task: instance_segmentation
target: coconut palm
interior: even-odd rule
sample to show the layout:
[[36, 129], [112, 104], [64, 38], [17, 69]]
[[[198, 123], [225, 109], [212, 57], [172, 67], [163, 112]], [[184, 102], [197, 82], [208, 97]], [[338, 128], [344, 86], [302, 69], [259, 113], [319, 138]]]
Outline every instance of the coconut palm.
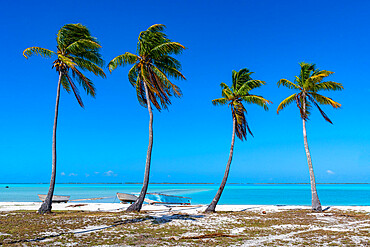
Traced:
[[65, 24], [59, 31], [57, 35], [57, 52], [51, 50], [39, 47], [31, 47], [24, 50], [23, 55], [27, 58], [33, 55], [39, 55], [43, 57], [50, 57], [57, 56], [56, 60], [54, 60], [52, 68], [56, 70], [59, 76], [57, 87], [57, 92], [55, 110], [55, 114], [53, 130], [52, 153], [52, 172], [49, 190], [45, 200], [37, 212], [42, 214], [51, 212], [52, 206], [52, 199], [54, 191], [56, 174], [56, 136], [60, 90], [61, 85], [69, 94], [72, 90], [81, 107], [84, 107], [83, 103], [78, 90], [75, 84], [75, 80], [81, 85], [88, 95], [95, 97], [95, 88], [91, 80], [84, 75], [81, 70], [91, 72], [98, 76], [105, 77], [102, 67], [104, 63], [99, 52], [101, 46], [95, 37], [92, 37], [89, 30], [84, 26], [80, 24]]
[[322, 211], [321, 204], [317, 193], [314, 173], [309, 149], [307, 140], [306, 127], [306, 122], [309, 118], [312, 108], [316, 107], [327, 122], [333, 123], [320, 107], [319, 104], [325, 105], [329, 105], [335, 108], [339, 108], [341, 105], [330, 98], [317, 93], [323, 90], [329, 91], [331, 90], [335, 91], [344, 89], [341, 83], [330, 81], [322, 81], [334, 72], [317, 69], [315, 64], [311, 64], [303, 62], [299, 64], [301, 68], [300, 75], [295, 77], [294, 83], [286, 79], [279, 80], [277, 84], [280, 85], [296, 90], [297, 92], [288, 97], [281, 102], [277, 109], [277, 114], [288, 105], [295, 102], [300, 112], [300, 115], [303, 122], [303, 129], [304, 145], [306, 153], [310, 176], [312, 200], [312, 210], [317, 211]]
[[223, 179], [219, 188], [214, 198], [204, 212], [214, 212], [226, 184], [233, 156], [233, 152], [235, 139], [235, 133], [241, 141], [246, 140], [247, 134], [247, 130], [253, 137], [253, 135], [248, 125], [245, 115], [247, 112], [243, 104], [243, 102], [250, 104], [256, 104], [263, 107], [265, 110], [269, 110], [267, 104], [272, 103], [261, 96], [250, 94], [251, 90], [259, 87], [265, 84], [265, 82], [260, 80], [254, 80], [249, 76], [254, 73], [245, 68], [237, 72], [232, 70], [232, 85], [230, 89], [224, 82], [220, 84], [222, 91], [222, 98], [212, 100], [213, 105], [224, 105], [228, 103], [231, 109], [233, 124], [233, 128], [231, 145], [229, 157]]
[[136, 90], [138, 100], [140, 104], [148, 109], [149, 115], [149, 143], [147, 153], [144, 177], [143, 186], [138, 198], [126, 211], [140, 211], [146, 194], [149, 182], [149, 177], [151, 161], [151, 156], [153, 141], [153, 116], [151, 104], [155, 106], [158, 111], [162, 109], [167, 109], [170, 103], [171, 105], [170, 96], [180, 97], [182, 94], [179, 88], [170, 81], [169, 77], [176, 79], [186, 79], [181, 73], [181, 63], [170, 55], [179, 54], [186, 48], [178, 42], [173, 42], [165, 36], [164, 30], [165, 26], [161, 24], [155, 24], [140, 33], [137, 45], [137, 55], [127, 52], [114, 58], [109, 64], [109, 69], [111, 72], [119, 66], [124, 66], [128, 64], [133, 65], [128, 73], [128, 78], [130, 83]]

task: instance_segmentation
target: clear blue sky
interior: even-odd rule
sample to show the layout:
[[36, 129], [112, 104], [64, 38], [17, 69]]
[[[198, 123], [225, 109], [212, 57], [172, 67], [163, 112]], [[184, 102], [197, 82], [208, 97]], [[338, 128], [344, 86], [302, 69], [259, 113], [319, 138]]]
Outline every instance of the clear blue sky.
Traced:
[[[266, 81], [266, 85], [254, 92], [274, 102], [267, 113], [257, 106], [247, 105], [249, 123], [255, 137], [244, 142], [236, 141], [229, 182], [309, 182], [309, 177], [303, 143], [302, 126], [298, 111], [293, 105], [276, 115], [277, 105], [293, 91], [277, 87], [276, 82], [282, 78], [293, 79], [299, 71], [299, 62], [303, 61], [317, 64], [319, 68], [336, 72], [330, 79], [342, 83], [346, 89], [341, 92], [323, 93], [342, 104], [341, 110], [322, 107], [335, 123], [329, 125], [316, 110], [308, 123], [308, 136], [317, 182], [370, 182], [369, 79], [370, 62], [369, 1], [230, 1], [62, 1], [3, 1], [0, 9], [1, 47], [0, 114], [0, 182], [49, 182], [51, 169], [51, 143], [57, 81], [57, 73], [50, 68], [53, 60], [39, 57], [23, 58], [22, 50], [35, 45], [55, 50], [57, 30], [66, 23], [83, 23], [103, 45], [102, 54], [107, 62], [126, 51], [135, 52], [138, 34], [154, 23], [166, 24], [169, 38], [185, 45], [188, 49], [177, 58], [181, 61], [187, 81], [176, 82], [182, 89], [184, 97], [174, 100], [168, 111], [154, 112], [154, 139], [151, 182], [220, 182], [225, 168], [231, 140], [232, 122], [228, 107], [213, 107], [210, 100], [221, 96], [219, 83], [231, 83], [231, 71], [246, 67], [255, 72], [254, 78]], [[59, 112], [57, 182], [142, 182], [148, 139], [148, 111], [139, 105], [134, 91], [127, 79], [128, 68], [119, 68], [105, 79], [92, 77], [97, 89], [97, 99], [89, 98], [82, 92], [85, 109], [80, 108], [74, 96], [62, 91]]]

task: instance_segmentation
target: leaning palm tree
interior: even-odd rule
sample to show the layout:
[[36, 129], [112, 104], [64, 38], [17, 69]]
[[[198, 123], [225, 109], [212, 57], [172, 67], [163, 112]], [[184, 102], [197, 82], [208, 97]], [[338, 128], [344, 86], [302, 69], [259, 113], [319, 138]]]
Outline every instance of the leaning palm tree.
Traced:
[[148, 109], [149, 115], [149, 143], [147, 153], [143, 185], [142, 189], [138, 198], [126, 211], [140, 211], [146, 194], [149, 182], [149, 177], [151, 161], [151, 156], [153, 141], [153, 116], [151, 104], [155, 106], [159, 112], [162, 109], [167, 109], [170, 103], [171, 105], [170, 96], [180, 97], [182, 94], [179, 88], [170, 81], [169, 76], [178, 79], [186, 79], [180, 72], [181, 66], [180, 62], [171, 56], [173, 54], [179, 54], [186, 48], [179, 43], [170, 41], [164, 33], [165, 26], [161, 24], [156, 24], [141, 32], [138, 39], [137, 48], [137, 55], [127, 52], [114, 58], [108, 65], [111, 72], [119, 66], [124, 66], [128, 64], [133, 65], [128, 73], [128, 78], [130, 83], [136, 90], [138, 100], [140, 104]]
[[37, 212], [42, 214], [51, 212], [52, 206], [52, 199], [54, 191], [56, 174], [56, 134], [60, 93], [61, 84], [68, 93], [72, 90], [77, 100], [81, 107], [84, 107], [83, 103], [78, 90], [74, 82], [75, 80], [81, 85], [88, 95], [95, 97], [95, 88], [91, 80], [84, 75], [81, 70], [91, 72], [98, 76], [105, 77], [105, 74], [102, 69], [104, 62], [99, 51], [101, 46], [95, 37], [92, 37], [89, 30], [84, 26], [80, 24], [67, 24], [60, 29], [57, 35], [57, 50], [56, 52], [40, 47], [31, 47], [24, 50], [23, 55], [27, 58], [33, 55], [39, 55], [43, 57], [53, 57], [55, 54], [57, 57], [53, 64], [52, 68], [55, 68], [59, 76], [57, 87], [57, 92], [55, 110], [55, 114], [53, 130], [52, 153], [52, 172], [49, 190], [45, 200]]
[[330, 105], [335, 108], [338, 108], [342, 105], [318, 93], [319, 91], [324, 90], [330, 91], [331, 90], [335, 91], [344, 89], [341, 83], [330, 81], [322, 81], [327, 77], [334, 72], [317, 69], [315, 64], [309, 64], [303, 62], [299, 64], [301, 68], [300, 75], [295, 77], [294, 83], [286, 79], [282, 79], [277, 82], [278, 86], [282, 85], [288, 88], [298, 91], [285, 99], [281, 102], [277, 109], [277, 114], [284, 108], [295, 101], [300, 112], [300, 116], [303, 122], [303, 130], [304, 144], [309, 170], [311, 187], [312, 201], [312, 210], [321, 212], [322, 210], [321, 204], [317, 194], [315, 178], [309, 149], [307, 140], [306, 127], [306, 122], [309, 118], [313, 105], [317, 108], [326, 121], [332, 124], [332, 122], [319, 106], [319, 104], [326, 105]]
[[226, 184], [233, 156], [233, 152], [235, 139], [235, 133], [241, 141], [246, 140], [247, 134], [247, 130], [253, 137], [253, 135], [247, 123], [245, 115], [247, 112], [243, 104], [243, 102], [250, 104], [256, 104], [263, 107], [265, 110], [269, 110], [267, 104], [272, 103], [261, 96], [250, 94], [251, 90], [259, 87], [265, 84], [265, 82], [260, 80], [254, 80], [249, 76], [254, 73], [245, 68], [237, 72], [232, 70], [232, 85], [231, 89], [224, 83], [220, 84], [222, 91], [222, 98], [212, 100], [213, 105], [224, 105], [228, 103], [231, 109], [233, 124], [233, 128], [231, 145], [229, 157], [223, 179], [219, 188], [214, 198], [204, 212], [214, 212]]

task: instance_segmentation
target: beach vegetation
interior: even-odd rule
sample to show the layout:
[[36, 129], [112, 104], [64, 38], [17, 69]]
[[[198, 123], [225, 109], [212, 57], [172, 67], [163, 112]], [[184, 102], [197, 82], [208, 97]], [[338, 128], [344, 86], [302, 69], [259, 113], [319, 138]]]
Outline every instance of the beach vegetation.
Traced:
[[42, 214], [51, 212], [52, 206], [52, 199], [54, 192], [56, 173], [56, 166], [57, 162], [56, 151], [56, 137], [58, 114], [61, 85], [69, 94], [72, 91], [80, 106], [84, 107], [79, 91], [75, 83], [76, 82], [81, 86], [88, 95], [95, 97], [95, 88], [93, 83], [82, 71], [87, 71], [104, 78], [106, 77], [102, 67], [104, 62], [100, 53], [101, 46], [96, 38], [91, 35], [87, 27], [80, 24], [66, 24], [57, 32], [57, 50], [55, 51], [39, 47], [30, 47], [24, 50], [23, 55], [27, 58], [34, 55], [38, 55], [46, 58], [55, 57], [52, 68], [58, 73], [57, 93], [56, 98], [55, 113], [53, 129], [52, 148], [52, 169], [49, 189], [45, 200], [37, 212]]
[[[0, 245], [64, 246], [73, 245], [81, 246], [112, 245], [147, 246], [181, 246], [198, 245], [203, 246], [254, 245], [273, 246], [281, 245], [314, 246], [327, 245], [335, 241], [336, 246], [347, 245], [365, 245], [370, 240], [367, 223], [370, 219], [370, 215], [366, 213], [333, 209], [328, 213], [311, 213], [311, 210], [291, 209], [287, 210], [271, 211], [262, 216], [259, 211], [227, 212], [220, 212], [216, 214], [206, 214], [188, 215], [184, 217], [169, 213], [164, 214], [146, 213], [135, 214], [122, 212], [53, 211], [53, 213], [42, 217], [32, 211], [25, 211], [1, 212], [0, 217]], [[159, 217], [168, 217], [173, 220], [158, 222]]]
[[264, 110], [268, 110], [268, 106], [271, 102], [261, 96], [250, 94], [250, 91], [265, 84], [265, 82], [260, 80], [255, 80], [251, 78], [252, 72], [245, 68], [238, 71], [232, 71], [232, 84], [231, 88], [226, 84], [222, 82], [220, 85], [222, 90], [222, 98], [212, 100], [212, 105], [224, 105], [228, 104], [231, 110], [233, 125], [232, 138], [228, 162], [227, 163], [223, 179], [217, 192], [212, 201], [206, 209], [205, 212], [214, 212], [217, 204], [221, 196], [227, 181], [233, 156], [235, 135], [242, 141], [247, 139], [247, 130], [253, 137], [253, 135], [246, 119], [246, 115], [247, 111], [242, 103], [255, 104], [264, 108]]
[[295, 102], [299, 110], [303, 125], [303, 129], [304, 145], [309, 169], [312, 200], [312, 210], [322, 212], [322, 207], [317, 192], [314, 172], [309, 148], [307, 139], [306, 122], [310, 116], [313, 108], [317, 108], [326, 121], [332, 124], [332, 122], [326, 114], [320, 107], [319, 105], [328, 105], [334, 108], [340, 108], [342, 105], [328, 97], [319, 94], [320, 91], [337, 91], [343, 90], [342, 84], [334, 81], [325, 81], [323, 80], [335, 72], [317, 69], [315, 64], [311, 64], [302, 62], [300, 64], [300, 74], [294, 78], [294, 83], [286, 79], [280, 79], [277, 83], [279, 87], [282, 86], [295, 90], [296, 92], [285, 99], [280, 103], [277, 109], [277, 113], [278, 113], [287, 106]]
[[140, 194], [137, 199], [126, 211], [140, 211], [148, 188], [151, 162], [151, 158], [153, 142], [153, 113], [151, 103], [159, 112], [163, 109], [167, 109], [171, 103], [170, 96], [181, 97], [182, 93], [179, 87], [171, 82], [169, 78], [178, 79], [185, 79], [184, 75], [180, 72], [181, 68], [181, 63], [171, 55], [181, 54], [185, 47], [181, 44], [170, 40], [164, 32], [165, 25], [161, 24], [156, 24], [149, 27], [146, 31], [142, 31], [139, 35], [137, 46], [137, 54], [127, 52], [112, 59], [109, 63], [108, 67], [111, 72], [119, 66], [133, 65], [128, 73], [128, 79], [131, 85], [135, 88], [138, 100], [140, 104], [148, 109], [149, 117], [149, 142], [147, 152], [146, 161], [143, 184]]

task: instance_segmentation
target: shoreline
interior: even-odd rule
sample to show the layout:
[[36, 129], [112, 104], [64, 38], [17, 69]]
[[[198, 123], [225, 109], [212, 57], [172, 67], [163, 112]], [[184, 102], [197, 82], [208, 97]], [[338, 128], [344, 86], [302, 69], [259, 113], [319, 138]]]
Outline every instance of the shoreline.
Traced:
[[[60, 211], [76, 211], [103, 212], [118, 212], [125, 211], [130, 204], [112, 203], [79, 203], [76, 202], [72, 203], [53, 203], [53, 210]], [[312, 206], [296, 205], [217, 205], [216, 210], [218, 212], [239, 212], [250, 211], [254, 212], [258, 211], [275, 212], [290, 210], [310, 210]], [[184, 213], [198, 214], [203, 213], [208, 205], [152, 205], [144, 204], [142, 210], [142, 211], [161, 212], [174, 212], [176, 211]], [[37, 211], [41, 204], [41, 202], [0, 202], [0, 212], [4, 212], [24, 210]], [[324, 204], [323, 209], [327, 209], [323, 213], [332, 209], [345, 210], [370, 213], [370, 206], [325, 206]]]
[[[168, 185], [218, 185], [221, 183], [203, 182], [196, 183], [178, 182], [152, 182], [148, 184], [157, 185], [161, 184]], [[227, 185], [307, 185], [311, 184], [309, 182], [303, 183], [304, 182], [298, 183], [283, 183], [285, 182], [277, 183], [236, 183], [230, 182], [232, 183], [227, 183]], [[135, 182], [109, 183], [103, 182], [89, 183], [69, 182], [67, 183], [55, 183], [58, 184], [66, 184], [71, 185], [80, 184], [84, 185], [85, 183], [86, 185], [93, 184], [102, 184], [123, 185], [140, 185], [143, 183], [141, 182]], [[362, 182], [358, 183], [352, 182], [345, 182], [343, 183], [317, 183], [315, 184], [342, 185], [352, 185], [350, 184], [359, 185], [365, 185], [370, 184], [370, 182]], [[0, 183], [0, 185], [19, 184], [40, 184], [42, 185], [47, 184], [51, 184], [48, 182], [41, 182], [39, 183]]]

